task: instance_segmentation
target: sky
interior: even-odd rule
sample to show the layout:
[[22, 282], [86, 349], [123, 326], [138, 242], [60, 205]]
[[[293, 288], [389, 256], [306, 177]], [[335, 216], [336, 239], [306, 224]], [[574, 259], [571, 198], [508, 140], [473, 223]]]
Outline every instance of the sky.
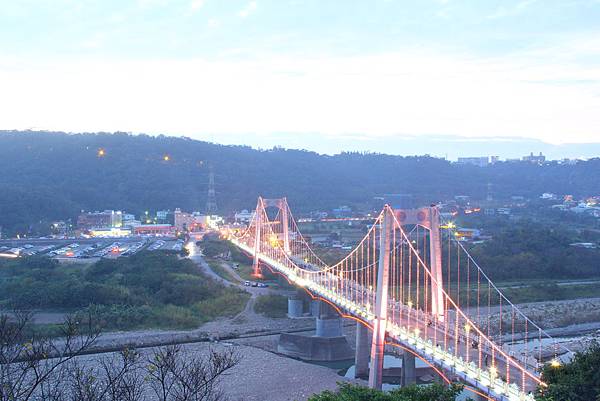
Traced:
[[[118, 131], [186, 136], [198, 139], [260, 147], [283, 146], [333, 153], [345, 150], [375, 150], [404, 155], [406, 137], [432, 154], [460, 154], [462, 149], [430, 138], [455, 138], [478, 141], [484, 145], [516, 138], [515, 150], [523, 140], [550, 145], [600, 143], [600, 0], [427, 0], [411, 1], [387, 0], [0, 0], [0, 129], [45, 129], [72, 132]], [[518, 152], [538, 151], [518, 148]], [[471, 147], [468, 155], [478, 152]]]

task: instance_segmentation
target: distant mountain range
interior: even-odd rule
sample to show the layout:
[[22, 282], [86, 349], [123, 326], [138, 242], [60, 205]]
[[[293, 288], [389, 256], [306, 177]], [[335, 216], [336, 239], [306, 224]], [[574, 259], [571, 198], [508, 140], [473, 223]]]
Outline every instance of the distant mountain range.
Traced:
[[600, 143], [577, 143], [551, 144], [537, 139], [521, 137], [486, 137], [472, 138], [459, 136], [445, 135], [416, 136], [402, 135], [383, 137], [378, 137], [356, 134], [330, 136], [316, 133], [277, 133], [257, 136], [253, 134], [251, 144], [247, 135], [241, 135], [229, 134], [225, 136], [213, 135], [203, 135], [209, 140], [220, 143], [250, 145], [267, 149], [276, 146], [295, 149], [308, 149], [332, 155], [344, 151], [365, 151], [407, 156], [412, 155], [430, 155], [456, 161], [458, 157], [481, 156], [499, 156], [504, 159], [509, 158], [519, 158], [532, 152], [536, 154], [541, 152], [552, 160], [600, 157]]

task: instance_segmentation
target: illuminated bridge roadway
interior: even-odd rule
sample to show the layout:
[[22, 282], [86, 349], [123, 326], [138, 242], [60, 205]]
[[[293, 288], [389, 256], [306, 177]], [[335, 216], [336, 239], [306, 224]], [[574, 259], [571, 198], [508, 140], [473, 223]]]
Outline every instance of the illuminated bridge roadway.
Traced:
[[[331, 304], [342, 316], [356, 320], [359, 331], [367, 329], [373, 332], [371, 345], [357, 350], [357, 360], [360, 353], [370, 353], [369, 386], [381, 389], [384, 347], [395, 347], [420, 358], [437, 371], [445, 381], [459, 380], [480, 399], [503, 401], [534, 401], [533, 393], [545, 387], [538, 373], [543, 360], [548, 358], [554, 366], [560, 363], [558, 356], [569, 353], [527, 317], [500, 292], [454, 235], [452, 224], [442, 224], [437, 207], [406, 210], [395, 210], [388, 206], [384, 208], [359, 244], [339, 262], [333, 265], [326, 264], [315, 254], [299, 230], [285, 198], [277, 199], [259, 198], [254, 218], [245, 230], [230, 233], [230, 241], [254, 258], [254, 274], [261, 275], [261, 265], [281, 274], [297, 286], [303, 288], [313, 296]], [[542, 344], [551, 345], [552, 352], [542, 351]]]

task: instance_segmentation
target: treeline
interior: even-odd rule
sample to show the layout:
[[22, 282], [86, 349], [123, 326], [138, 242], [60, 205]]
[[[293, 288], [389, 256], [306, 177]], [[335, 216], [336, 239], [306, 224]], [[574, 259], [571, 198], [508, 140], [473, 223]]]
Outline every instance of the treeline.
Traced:
[[142, 252], [129, 257], [111, 260], [103, 259], [91, 265], [70, 264], [62, 265], [49, 258], [22, 258], [11, 260], [0, 260], [0, 308], [7, 309], [65, 310], [82, 313], [93, 312], [106, 328], [125, 329], [140, 327], [172, 327], [185, 328], [196, 327], [201, 323], [219, 316], [236, 314], [242, 309], [248, 296], [241, 291], [221, 285], [202, 274], [196, 265], [188, 259], [179, 259], [174, 253], [160, 252]]
[[554, 279], [600, 277], [600, 249], [588, 249], [569, 246], [576, 240], [569, 231], [564, 229], [525, 221], [504, 227], [500, 230], [494, 230], [492, 240], [471, 247], [470, 252], [479, 265], [486, 271], [493, 280], [539, 278]]
[[[49, 220], [71, 218], [82, 210], [121, 209], [136, 213], [147, 210], [170, 209], [202, 210], [205, 206], [209, 166], [215, 167], [218, 208], [224, 213], [254, 206], [258, 195], [269, 197], [287, 196], [294, 211], [326, 210], [345, 204], [353, 206], [373, 206], [373, 197], [391, 193], [411, 193], [417, 202], [424, 204], [450, 198], [461, 193], [483, 199], [490, 182], [497, 197], [516, 195], [537, 196], [543, 192], [571, 193], [576, 196], [600, 193], [600, 158], [568, 166], [555, 164], [541, 166], [524, 163], [502, 163], [486, 168], [453, 164], [441, 159], [424, 156], [395, 156], [366, 153], [344, 153], [330, 157], [307, 151], [282, 149], [258, 150], [242, 146], [225, 146], [183, 138], [161, 136], [129, 135], [124, 133], [70, 134], [51, 132], [28, 132], [0, 131], [0, 225], [8, 232], [27, 232], [46, 225]], [[98, 153], [101, 148], [104, 152], [101, 158]]]

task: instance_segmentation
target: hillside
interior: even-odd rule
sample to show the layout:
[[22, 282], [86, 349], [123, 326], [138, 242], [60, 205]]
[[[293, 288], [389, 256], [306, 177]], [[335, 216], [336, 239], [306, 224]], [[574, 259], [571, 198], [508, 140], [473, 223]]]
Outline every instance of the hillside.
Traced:
[[[303, 211], [329, 208], [345, 204], [369, 204], [375, 196], [387, 193], [411, 193], [423, 204], [462, 194], [483, 197], [488, 183], [492, 183], [496, 197], [516, 195], [536, 196], [543, 192], [572, 193], [577, 196], [600, 193], [600, 158], [570, 166], [555, 164], [540, 166], [523, 163], [502, 163], [486, 168], [452, 164], [447, 161], [426, 156], [407, 157], [376, 154], [346, 153], [330, 156], [307, 151], [282, 149], [258, 150], [247, 147], [220, 145], [178, 137], [133, 135], [123, 133], [71, 134], [51, 132], [26, 132], [0, 131], [0, 223], [6, 230], [24, 229], [42, 220], [71, 218], [81, 210], [121, 209], [137, 213], [147, 210], [182, 208], [188, 210], [202, 210], [206, 200], [208, 165], [214, 165], [220, 211], [226, 213], [236, 209], [253, 207], [258, 194], [269, 197], [287, 196], [294, 210]], [[104, 157], [98, 157], [98, 149], [105, 149]], [[169, 155], [169, 161], [163, 160], [164, 155]]]

